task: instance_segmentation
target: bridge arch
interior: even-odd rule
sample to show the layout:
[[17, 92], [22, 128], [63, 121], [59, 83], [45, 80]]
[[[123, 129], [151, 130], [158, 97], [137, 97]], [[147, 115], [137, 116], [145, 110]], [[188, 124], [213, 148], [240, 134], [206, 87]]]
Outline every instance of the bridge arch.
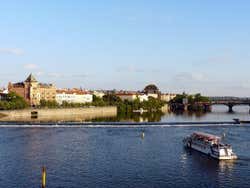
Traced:
[[[229, 107], [228, 108], [228, 112], [233, 112], [233, 107], [238, 106], [249, 106], [250, 108], [250, 103], [226, 103], [222, 102], [224, 103], [218, 102], [213, 102], [212, 101], [211, 106], [220, 105]], [[250, 114], [250, 110], [249, 108], [249, 112]]]

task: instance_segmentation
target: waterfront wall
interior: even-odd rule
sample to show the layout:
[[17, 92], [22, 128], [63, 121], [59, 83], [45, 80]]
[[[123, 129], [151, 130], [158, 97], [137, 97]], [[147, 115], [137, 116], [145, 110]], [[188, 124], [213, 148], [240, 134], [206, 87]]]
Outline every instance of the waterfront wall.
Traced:
[[[4, 115], [4, 117], [0, 118], [0, 121], [29, 121], [33, 120], [44, 121], [82, 121], [91, 119], [95, 118], [108, 117], [115, 117], [117, 114], [117, 107], [87, 107], [85, 108], [73, 108], [51, 109], [32, 109], [16, 110], [0, 111], [0, 113]], [[36, 118], [31, 118], [31, 117], [32, 112], [33, 114], [34, 115], [38, 117]]]

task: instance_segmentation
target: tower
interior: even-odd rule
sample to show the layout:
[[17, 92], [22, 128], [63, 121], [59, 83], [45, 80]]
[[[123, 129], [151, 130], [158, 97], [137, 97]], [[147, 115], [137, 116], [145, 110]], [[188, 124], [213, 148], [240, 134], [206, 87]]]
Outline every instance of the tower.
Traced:
[[25, 81], [24, 80], [25, 90], [25, 98], [27, 98], [30, 102], [31, 105], [34, 106], [38, 105], [40, 102], [40, 97], [38, 83], [34, 76], [31, 73]]

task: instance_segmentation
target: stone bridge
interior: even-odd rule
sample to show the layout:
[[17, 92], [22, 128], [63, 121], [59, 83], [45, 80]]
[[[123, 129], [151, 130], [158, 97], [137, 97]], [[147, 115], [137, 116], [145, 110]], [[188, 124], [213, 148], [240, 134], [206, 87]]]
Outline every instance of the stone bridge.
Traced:
[[[209, 97], [211, 102], [210, 101], [210, 105], [224, 105], [228, 106], [229, 110], [229, 112], [233, 112], [233, 107], [237, 105], [245, 105], [250, 106], [250, 98], [246, 98], [232, 97]], [[250, 110], [249, 111], [250, 113]]]

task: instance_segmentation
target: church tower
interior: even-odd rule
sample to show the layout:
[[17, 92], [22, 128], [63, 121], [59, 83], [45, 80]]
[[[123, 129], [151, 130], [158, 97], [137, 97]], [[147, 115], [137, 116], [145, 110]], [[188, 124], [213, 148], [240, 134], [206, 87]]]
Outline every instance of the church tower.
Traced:
[[29, 99], [31, 105], [34, 106], [39, 105], [40, 101], [39, 87], [38, 82], [32, 74], [31, 73], [25, 81], [24, 80], [25, 90], [25, 94], [27, 99]]

